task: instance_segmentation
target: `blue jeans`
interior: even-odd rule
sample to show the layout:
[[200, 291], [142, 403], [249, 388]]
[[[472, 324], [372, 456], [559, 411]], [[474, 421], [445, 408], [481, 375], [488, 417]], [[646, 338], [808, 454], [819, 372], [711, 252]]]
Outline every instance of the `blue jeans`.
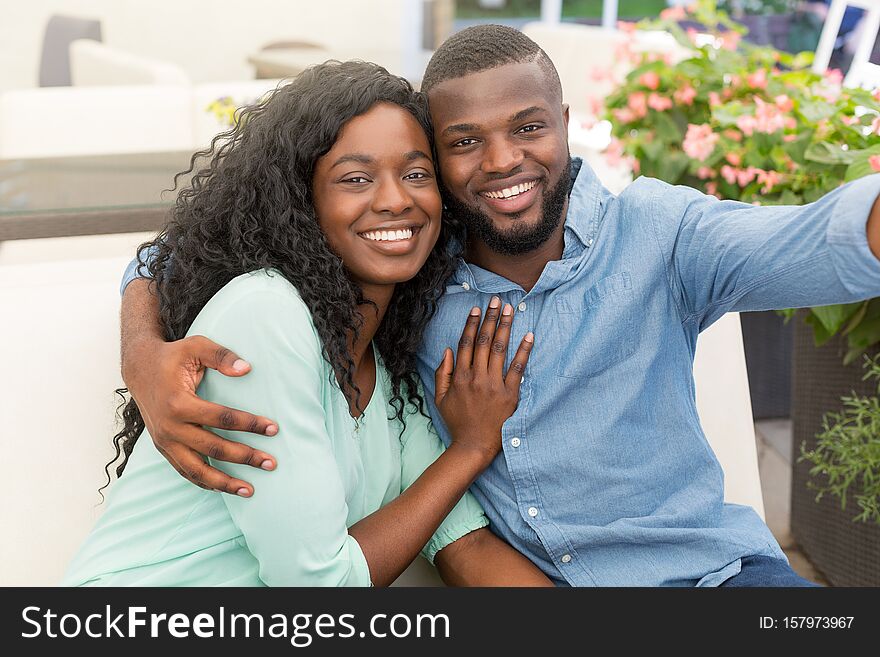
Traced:
[[784, 560], [765, 556], [751, 556], [741, 558], [741, 572], [723, 582], [720, 587], [819, 587], [819, 585], [803, 578], [796, 574], [788, 563]]

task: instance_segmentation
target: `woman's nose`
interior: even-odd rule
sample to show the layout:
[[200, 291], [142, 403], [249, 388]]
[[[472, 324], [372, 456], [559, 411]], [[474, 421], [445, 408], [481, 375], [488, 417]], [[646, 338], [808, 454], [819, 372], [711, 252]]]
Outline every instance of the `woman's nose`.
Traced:
[[389, 213], [393, 215], [398, 215], [403, 213], [412, 207], [413, 203], [412, 198], [401, 181], [395, 179], [380, 181], [373, 199], [373, 211], [379, 213]]

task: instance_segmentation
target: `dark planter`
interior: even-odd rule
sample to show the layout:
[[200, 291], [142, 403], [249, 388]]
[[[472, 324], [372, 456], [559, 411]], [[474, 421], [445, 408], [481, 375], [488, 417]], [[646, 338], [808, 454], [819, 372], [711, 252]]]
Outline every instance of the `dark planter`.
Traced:
[[790, 416], [793, 336], [793, 322], [785, 323], [784, 318], [773, 311], [745, 312], [740, 314], [753, 415], [754, 419], [785, 418]]
[[792, 535], [810, 560], [834, 586], [880, 586], [880, 524], [855, 522], [851, 519], [857, 514], [853, 500], [848, 498], [847, 509], [842, 511], [839, 498], [826, 495], [818, 504], [815, 500], [815, 491], [808, 487], [810, 463], [798, 462], [803, 442], [809, 450], [816, 445], [815, 435], [821, 431], [824, 412], [841, 410], [840, 396], [853, 394], [870, 395], [876, 393], [876, 383], [862, 381], [863, 371], [860, 362], [844, 367], [841, 362], [845, 351], [845, 339], [836, 338], [821, 348], [814, 347], [811, 327], [803, 323], [804, 312], [800, 311], [795, 319], [793, 385], [792, 389], [793, 457], [791, 516]]

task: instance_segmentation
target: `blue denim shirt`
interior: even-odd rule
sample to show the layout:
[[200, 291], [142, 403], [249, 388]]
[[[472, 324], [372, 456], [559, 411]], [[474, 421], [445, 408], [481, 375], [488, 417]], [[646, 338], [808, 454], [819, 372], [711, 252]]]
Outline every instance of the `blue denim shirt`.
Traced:
[[[515, 306], [511, 345], [533, 330], [536, 338], [516, 411], [503, 427], [503, 452], [471, 487], [490, 519], [491, 529], [535, 562], [556, 584], [579, 586], [715, 586], [739, 571], [741, 556], [762, 555], [786, 558], [770, 532], [753, 508], [723, 502], [723, 472], [702, 431], [696, 409], [692, 365], [698, 333], [727, 312], [821, 305], [880, 296], [880, 263], [869, 250], [866, 237], [867, 215], [880, 190], [880, 175], [860, 179], [805, 207], [759, 207], [728, 201], [642, 177], [616, 197], [604, 188], [590, 168], [575, 158], [562, 259], [548, 263], [534, 288], [528, 292], [506, 279], [462, 260], [425, 335], [418, 365], [434, 424], [447, 445], [451, 439], [433, 402], [434, 371], [446, 346], [456, 347], [466, 315], [473, 305], [485, 308], [493, 294]], [[126, 273], [122, 288], [135, 274], [133, 264]]]

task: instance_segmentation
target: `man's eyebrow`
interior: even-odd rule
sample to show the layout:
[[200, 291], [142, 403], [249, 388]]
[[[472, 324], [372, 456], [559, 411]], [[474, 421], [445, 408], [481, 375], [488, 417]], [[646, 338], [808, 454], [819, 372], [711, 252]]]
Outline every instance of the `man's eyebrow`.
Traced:
[[513, 115], [510, 119], [511, 123], [520, 121], [533, 115], [539, 113], [546, 111], [544, 108], [537, 106], [533, 106], [522, 110]]
[[333, 163], [332, 168], [344, 163], [350, 162], [354, 162], [366, 165], [374, 164], [375, 160], [370, 156], [365, 154], [351, 153], [342, 156]]
[[479, 127], [475, 124], [454, 124], [447, 127], [443, 130], [441, 134], [445, 135], [453, 133], [463, 133], [474, 132], [478, 131]]

